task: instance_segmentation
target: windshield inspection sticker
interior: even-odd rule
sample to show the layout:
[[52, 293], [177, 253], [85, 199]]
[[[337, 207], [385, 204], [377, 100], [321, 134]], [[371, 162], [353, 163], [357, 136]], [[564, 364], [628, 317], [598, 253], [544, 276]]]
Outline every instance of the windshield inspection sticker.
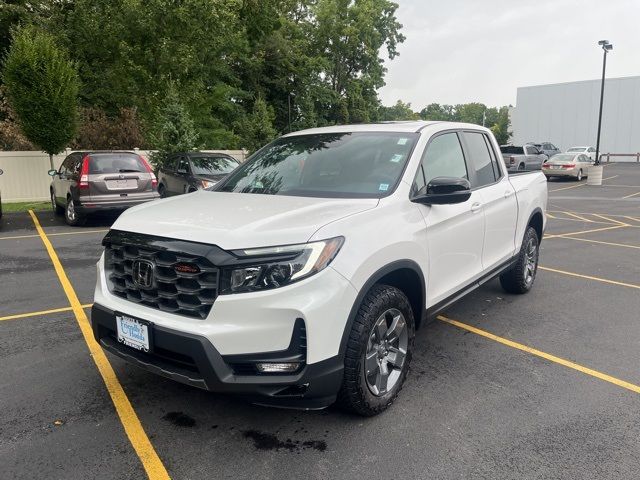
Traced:
[[402, 160], [403, 156], [402, 154], [394, 154], [390, 159], [391, 162], [396, 163], [397, 163]]
[[382, 182], [379, 186], [379, 191], [387, 191], [389, 187], [389, 184], [383, 183]]
[[399, 145], [405, 145], [407, 143], [408, 139], [409, 138], [399, 138], [398, 142], [396, 143]]

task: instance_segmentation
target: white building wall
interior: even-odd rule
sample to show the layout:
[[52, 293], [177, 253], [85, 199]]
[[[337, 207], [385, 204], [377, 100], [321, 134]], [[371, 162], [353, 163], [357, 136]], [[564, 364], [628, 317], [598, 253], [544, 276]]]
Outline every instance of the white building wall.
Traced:
[[[600, 89], [600, 79], [576, 82], [518, 88], [516, 106], [511, 113], [512, 129], [512, 143], [520, 145], [529, 142], [549, 141], [564, 150], [572, 146], [583, 145], [591, 145], [595, 147], [596, 142]], [[605, 90], [600, 151], [604, 153], [640, 153], [640, 76], [606, 79]]]

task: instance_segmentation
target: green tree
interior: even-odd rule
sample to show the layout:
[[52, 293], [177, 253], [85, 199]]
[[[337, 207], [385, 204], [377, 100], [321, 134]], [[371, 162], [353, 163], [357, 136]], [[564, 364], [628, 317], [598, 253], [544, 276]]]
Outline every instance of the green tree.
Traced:
[[399, 100], [392, 107], [380, 106], [379, 120], [384, 121], [409, 120], [416, 120], [420, 118], [419, 114], [415, 113], [412, 109], [410, 103], [405, 103]]
[[242, 135], [241, 146], [251, 152], [255, 151], [270, 142], [277, 136], [277, 132], [273, 126], [273, 121], [275, 117], [273, 111], [262, 98], [258, 98], [255, 102], [252, 112], [249, 114], [239, 123], [238, 128]]
[[456, 121], [456, 116], [455, 107], [451, 105], [441, 105], [437, 103], [433, 103], [428, 105], [419, 112], [419, 116], [424, 120], [435, 121]]
[[76, 132], [77, 102], [79, 83], [75, 64], [69, 60], [67, 52], [57, 45], [53, 36], [34, 26], [27, 26], [13, 32], [12, 44], [4, 63], [3, 77], [6, 87], [8, 97], [22, 131], [28, 140], [49, 154], [51, 167], [53, 169], [53, 155], [63, 150], [73, 138]]
[[192, 151], [196, 149], [198, 145], [198, 136], [192, 119], [177, 93], [177, 88], [171, 84], [164, 100], [164, 106], [161, 111], [157, 116], [157, 124], [153, 135], [154, 147], [158, 150], [152, 154], [151, 159], [154, 164], [159, 167], [163, 165], [171, 154], [175, 153]]
[[492, 126], [490, 127], [499, 144], [507, 144], [509, 140], [512, 135], [512, 131], [509, 130], [510, 125], [509, 110], [509, 106], [502, 106], [498, 111], [498, 115], [496, 120]]

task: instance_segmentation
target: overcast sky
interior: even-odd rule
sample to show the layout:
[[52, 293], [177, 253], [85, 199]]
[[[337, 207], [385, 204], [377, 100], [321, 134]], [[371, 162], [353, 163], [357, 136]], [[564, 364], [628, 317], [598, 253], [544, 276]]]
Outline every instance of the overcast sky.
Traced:
[[491, 106], [515, 104], [517, 87], [599, 78], [601, 73], [602, 52], [596, 44], [599, 39], [609, 39], [615, 46], [607, 61], [607, 77], [616, 77], [640, 75], [640, 0], [394, 0], [400, 5], [396, 15], [403, 26], [402, 32], [407, 38], [399, 47], [400, 56], [387, 63], [386, 85], [379, 93], [384, 104], [391, 105], [398, 99], [410, 102], [416, 112], [429, 103], [453, 104], [479, 101]]

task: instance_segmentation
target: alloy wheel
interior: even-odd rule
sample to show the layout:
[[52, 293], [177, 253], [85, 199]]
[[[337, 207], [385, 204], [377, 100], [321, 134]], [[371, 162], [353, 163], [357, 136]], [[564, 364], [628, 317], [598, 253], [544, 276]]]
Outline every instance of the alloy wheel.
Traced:
[[367, 385], [372, 394], [380, 397], [393, 389], [400, 379], [406, 358], [409, 338], [406, 320], [402, 312], [394, 307], [384, 312], [376, 321], [370, 333], [364, 360], [364, 372]]
[[66, 214], [69, 221], [72, 222], [76, 220], [76, 215], [74, 203], [72, 199], [71, 198], [68, 202], [66, 210]]
[[525, 254], [525, 281], [527, 285], [532, 283], [536, 272], [537, 266], [537, 246], [535, 238], [530, 238], [526, 245]]

